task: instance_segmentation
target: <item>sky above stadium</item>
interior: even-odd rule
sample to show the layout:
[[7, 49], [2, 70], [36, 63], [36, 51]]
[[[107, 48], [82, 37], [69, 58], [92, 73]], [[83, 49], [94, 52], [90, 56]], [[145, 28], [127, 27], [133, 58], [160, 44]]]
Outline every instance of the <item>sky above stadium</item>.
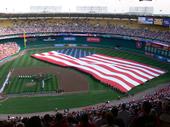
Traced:
[[130, 11], [138, 11], [136, 12], [145, 11], [150, 11], [154, 12], [151, 14], [170, 14], [170, 0], [159, 0], [145, 1], [139, 2], [139, 0], [0, 0], [1, 1], [0, 8], [0, 12], [12, 13], [16, 13], [37, 12], [71, 12], [69, 13], [76, 12], [89, 12], [114, 13], [126, 13]]

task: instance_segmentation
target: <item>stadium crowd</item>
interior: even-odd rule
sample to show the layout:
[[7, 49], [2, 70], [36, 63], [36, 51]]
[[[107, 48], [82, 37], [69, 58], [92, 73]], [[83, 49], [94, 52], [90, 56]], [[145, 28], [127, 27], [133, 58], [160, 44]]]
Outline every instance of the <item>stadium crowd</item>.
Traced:
[[170, 85], [167, 86], [162, 88], [160, 88], [154, 92], [143, 96], [143, 98], [116, 105], [113, 104], [108, 101], [104, 104], [96, 106], [91, 107], [87, 107], [77, 111], [69, 111], [69, 109], [66, 110], [62, 113], [58, 112], [54, 115], [47, 114], [43, 116], [39, 116], [25, 117], [24, 118], [20, 117], [14, 117], [14, 118], [9, 116], [7, 120], [0, 121], [0, 127], [169, 127], [170, 125]]
[[0, 60], [1, 60], [14, 54], [18, 52], [19, 51], [19, 47], [17, 43], [15, 42], [6, 42], [8, 43], [4, 43], [0, 44]]
[[153, 39], [170, 43], [170, 31], [168, 30], [162, 31], [158, 29], [156, 30], [151, 30], [146, 27], [144, 28], [133, 28], [127, 25], [116, 24], [110, 23], [104, 23], [100, 22], [100, 21], [95, 23], [91, 23], [90, 20], [82, 20], [76, 19], [61, 21], [45, 22], [47, 21], [43, 20], [39, 19], [41, 20], [27, 20], [19, 21], [15, 20], [13, 21], [11, 26], [6, 27], [0, 26], [0, 35], [19, 34], [23, 34], [24, 30], [25, 31], [28, 33], [47, 32], [79, 32], [98, 33], [108, 33], [118, 35], [122, 35], [136, 37], [144, 38]]

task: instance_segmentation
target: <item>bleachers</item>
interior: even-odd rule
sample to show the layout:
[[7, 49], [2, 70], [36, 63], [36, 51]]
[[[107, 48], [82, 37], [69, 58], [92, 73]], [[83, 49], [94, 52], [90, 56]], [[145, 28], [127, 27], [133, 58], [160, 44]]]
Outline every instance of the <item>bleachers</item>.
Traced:
[[28, 33], [47, 32], [84, 32], [103, 33], [107, 33], [123, 35], [138, 37], [153, 39], [155, 39], [163, 41], [170, 42], [170, 33], [168, 28], [155, 26], [153, 25], [148, 25], [138, 24], [137, 21], [133, 21], [106, 19], [71, 19], [66, 19], [24, 19], [12, 20], [8, 21], [10, 25], [10, 27], [6, 27], [6, 25], [0, 24], [1, 29], [0, 30], [0, 35], [19, 34], [23, 34], [24, 30]]
[[3, 59], [12, 55], [13, 55], [19, 51], [19, 47], [16, 42], [10, 42], [6, 43], [0, 44], [0, 60], [4, 60]]

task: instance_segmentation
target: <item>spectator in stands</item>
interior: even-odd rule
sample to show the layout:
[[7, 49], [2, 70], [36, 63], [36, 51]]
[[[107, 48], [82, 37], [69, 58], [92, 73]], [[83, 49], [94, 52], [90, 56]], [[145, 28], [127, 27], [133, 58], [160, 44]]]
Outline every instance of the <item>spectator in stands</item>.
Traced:
[[68, 126], [71, 127], [75, 127], [77, 122], [76, 121], [74, 117], [72, 115], [68, 115], [67, 119], [68, 123]]
[[107, 123], [106, 116], [106, 111], [103, 111], [101, 115], [101, 117], [100, 115], [98, 119], [96, 119], [95, 124], [97, 127], [99, 127], [106, 124]]
[[125, 127], [128, 127], [129, 122], [130, 118], [130, 112], [126, 109], [126, 105], [124, 102], [121, 106], [121, 109], [118, 113], [118, 118], [122, 119], [125, 125]]
[[137, 117], [133, 122], [131, 126], [132, 127], [156, 127], [156, 120], [155, 122], [156, 119], [151, 116], [150, 113], [152, 106], [150, 102], [148, 101], [144, 101], [142, 107], [142, 108]]
[[119, 127], [125, 127], [124, 121], [120, 118], [116, 117], [118, 116], [118, 108], [114, 106], [111, 110], [112, 114], [113, 114], [114, 124], [115, 125], [117, 125]]
[[59, 113], [57, 113], [55, 119], [55, 124], [50, 127], [68, 127], [68, 123], [67, 122], [63, 116], [63, 114]]
[[[32, 19], [34, 20], [23, 21], [21, 20], [11, 21], [12, 23], [11, 27], [0, 26], [0, 35], [19, 34], [23, 34], [23, 31], [26, 31], [26, 33], [34, 33], [61, 32], [79, 32], [98, 33], [108, 33], [112, 34], [119, 35], [127, 36], [136, 38], [136, 37], [149, 39], [153, 40], [152, 39], [163, 42], [170, 43], [170, 31], [166, 30], [165, 31], [155, 30], [150, 30], [147, 28], [143, 28], [138, 27], [134, 28], [129, 27], [131, 26], [118, 24], [106, 23], [101, 22], [94, 23], [92, 24], [90, 20], [87, 20], [82, 22], [78, 20], [70, 19], [66, 21], [66, 20], [59, 21], [57, 20], [52, 21], [52, 22], [44, 20], [36, 20]], [[108, 21], [111, 22], [113, 21]]]
[[42, 123], [40, 118], [38, 117], [40, 116], [34, 116], [29, 119], [27, 124], [29, 124], [25, 127], [42, 127]]
[[95, 125], [90, 121], [89, 120], [88, 114], [84, 113], [80, 116], [80, 123], [76, 126], [79, 127], [95, 127]]
[[24, 123], [21, 122], [17, 122], [19, 123], [16, 123], [16, 127], [25, 127]]
[[1, 60], [12, 55], [13, 55], [18, 52], [20, 48], [19, 47], [16, 42], [9, 42], [1, 44], [0, 45], [0, 60]]
[[46, 114], [43, 118], [42, 120], [43, 124], [45, 127], [49, 127], [53, 125], [54, 124], [53, 121], [52, 117], [48, 114]]
[[169, 97], [165, 97], [167, 98], [164, 98], [163, 103], [164, 104], [163, 108], [163, 112], [160, 116], [160, 127], [169, 127], [170, 125], [170, 98]]
[[105, 124], [100, 127], [120, 127], [116, 124], [118, 123], [115, 123], [115, 122], [112, 112], [107, 112], [105, 118], [106, 116], [106, 122], [107, 120], [106, 124]]

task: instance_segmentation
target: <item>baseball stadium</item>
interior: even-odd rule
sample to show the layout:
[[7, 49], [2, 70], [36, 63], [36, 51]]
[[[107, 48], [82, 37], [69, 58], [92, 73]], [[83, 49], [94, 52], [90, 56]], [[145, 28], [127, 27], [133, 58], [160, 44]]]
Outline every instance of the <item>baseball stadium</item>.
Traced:
[[66, 0], [57, 2], [53, 0], [47, 2], [39, 0], [35, 1], [27, 1], [15, 0], [13, 4], [17, 7], [8, 7], [9, 2], [8, 0], [2, 4], [0, 11], [0, 127], [84, 127], [108, 127], [112, 126], [117, 127], [166, 127], [170, 126], [170, 27], [170, 2], [163, 0], [97, 0], [81, 2], [76, 0], [69, 1], [65, 6]]

